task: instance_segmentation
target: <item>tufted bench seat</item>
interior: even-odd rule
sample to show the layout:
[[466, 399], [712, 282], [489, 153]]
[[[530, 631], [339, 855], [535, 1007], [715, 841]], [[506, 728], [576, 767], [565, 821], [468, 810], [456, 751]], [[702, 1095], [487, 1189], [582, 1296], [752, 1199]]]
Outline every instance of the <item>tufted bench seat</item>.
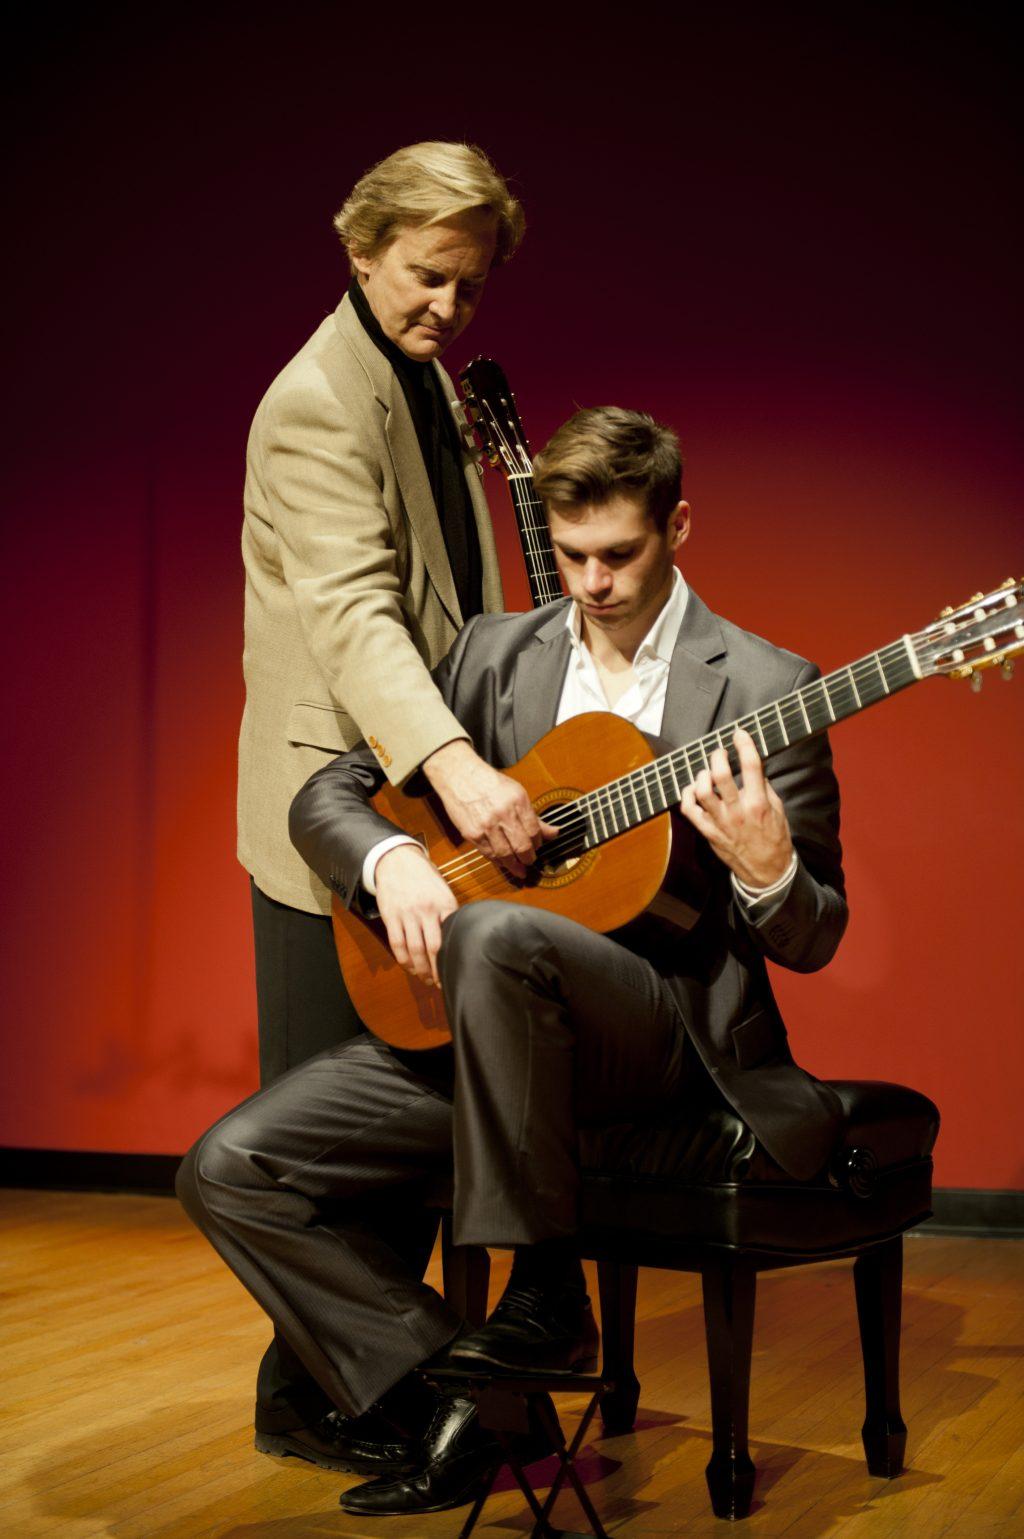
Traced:
[[[583, 1133], [580, 1254], [598, 1262], [604, 1349], [603, 1376], [616, 1384], [600, 1403], [606, 1433], [624, 1433], [633, 1427], [639, 1393], [633, 1362], [637, 1266], [701, 1272], [711, 1385], [713, 1450], [706, 1474], [715, 1515], [740, 1519], [750, 1510], [755, 1472], [747, 1449], [747, 1418], [757, 1272], [843, 1256], [852, 1258], [865, 1377], [866, 1413], [862, 1434], [869, 1471], [891, 1478], [902, 1470], [907, 1431], [900, 1416], [898, 1385], [903, 1233], [930, 1215], [932, 1151], [939, 1125], [939, 1112], [928, 1098], [906, 1087], [878, 1082], [830, 1081], [845, 1113], [843, 1129], [828, 1167], [811, 1181], [794, 1181], [771, 1160], [739, 1116], [703, 1081], [700, 1100], [684, 1107], [665, 1125], [616, 1127]], [[487, 1253], [445, 1245], [445, 1293], [474, 1321], [486, 1310]]]

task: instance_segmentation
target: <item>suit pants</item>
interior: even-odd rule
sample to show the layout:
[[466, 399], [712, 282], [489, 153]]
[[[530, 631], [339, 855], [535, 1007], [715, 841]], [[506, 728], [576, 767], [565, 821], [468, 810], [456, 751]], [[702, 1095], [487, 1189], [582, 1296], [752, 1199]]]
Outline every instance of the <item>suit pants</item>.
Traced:
[[[329, 917], [289, 907], [267, 896], [251, 881], [259, 1042], [260, 1085], [265, 1088], [295, 1066], [364, 1032], [341, 975]], [[316, 1422], [332, 1405], [283, 1336], [277, 1330], [258, 1367], [255, 1414], [260, 1428], [269, 1432], [285, 1430], [299, 1424]], [[425, 1213], [409, 1230], [407, 1253], [409, 1264], [425, 1270], [436, 1234], [436, 1219]]]
[[291, 1071], [220, 1121], [187, 1155], [179, 1175], [178, 1192], [188, 1212], [276, 1324], [332, 1404], [355, 1415], [458, 1333], [462, 1322], [409, 1264], [402, 1247], [431, 1183], [453, 1169], [455, 1243], [510, 1246], [570, 1235], [577, 1228], [578, 1129], [652, 1117], [679, 1101], [686, 1068], [685, 1029], [667, 985], [650, 964], [611, 939], [560, 917], [497, 901], [461, 908], [444, 923], [440, 969], [453, 1040], [451, 1050], [418, 1055], [396, 1053], [370, 1037], [356, 1038]]

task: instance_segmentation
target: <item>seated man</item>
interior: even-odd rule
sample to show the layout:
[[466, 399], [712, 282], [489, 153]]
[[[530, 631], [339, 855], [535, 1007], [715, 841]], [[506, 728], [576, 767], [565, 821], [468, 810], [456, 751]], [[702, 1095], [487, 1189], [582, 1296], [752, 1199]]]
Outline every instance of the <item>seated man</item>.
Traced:
[[[616, 938], [517, 902], [457, 903], [427, 856], [367, 804], [384, 778], [369, 750], [352, 750], [316, 772], [292, 804], [292, 838], [315, 872], [345, 900], [378, 909], [397, 960], [442, 989], [453, 1038], [451, 1049], [411, 1055], [359, 1038], [300, 1066], [214, 1126], [184, 1162], [178, 1189], [189, 1212], [279, 1328], [338, 1409], [323, 1425], [281, 1438], [279, 1452], [324, 1456], [376, 1478], [343, 1494], [342, 1506], [361, 1514], [433, 1511], [471, 1499], [498, 1458], [468, 1399], [429, 1391], [415, 1370], [428, 1360], [569, 1371], [594, 1361], [597, 1335], [575, 1248], [579, 1128], [662, 1117], [690, 1093], [693, 1076], [710, 1077], [783, 1169], [802, 1179], [827, 1161], [839, 1119], [831, 1093], [792, 1063], [764, 959], [804, 972], [826, 964], [846, 925], [838, 833], [838, 793], [824, 736], [779, 753], [768, 781], [751, 738], [736, 732], [741, 784], [720, 749], [683, 795], [682, 811], [713, 852], [709, 893], [695, 927], [664, 934], [641, 956], [632, 928]], [[569, 598], [527, 614], [475, 617], [434, 674], [445, 700], [487, 761], [507, 768], [552, 727], [583, 711], [612, 710], [672, 745], [684, 744], [811, 681], [815, 667], [712, 614], [682, 580], [673, 558], [690, 530], [675, 434], [641, 414], [605, 407], [576, 413], [537, 458], [536, 479]], [[510, 1283], [486, 1325], [472, 1332], [403, 1262], [395, 1244], [430, 1178], [453, 1167], [455, 1243], [515, 1247]]]

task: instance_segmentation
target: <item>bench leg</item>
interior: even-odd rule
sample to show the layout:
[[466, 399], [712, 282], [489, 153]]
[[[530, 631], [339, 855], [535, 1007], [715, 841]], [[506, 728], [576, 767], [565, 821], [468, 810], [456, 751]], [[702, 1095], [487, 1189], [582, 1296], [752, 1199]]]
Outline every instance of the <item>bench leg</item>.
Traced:
[[452, 1219], [448, 1213], [442, 1217], [442, 1272], [445, 1301], [473, 1327], [484, 1323], [487, 1313], [490, 1261], [489, 1255], [485, 1247], [471, 1246], [456, 1247], [452, 1240]]
[[640, 1390], [634, 1367], [635, 1312], [638, 1270], [636, 1266], [603, 1261], [598, 1263], [598, 1276], [602, 1326], [603, 1376], [614, 1381], [614, 1388], [600, 1398], [600, 1409], [605, 1436], [616, 1436], [633, 1431]]
[[713, 1442], [713, 1453], [705, 1472], [714, 1513], [719, 1518], [739, 1519], [747, 1516], [752, 1498], [755, 1474], [747, 1443], [750, 1376], [757, 1272], [751, 1263], [726, 1253], [709, 1260], [702, 1269], [705, 1326], [710, 1376]]
[[854, 1262], [854, 1277], [865, 1381], [866, 1416], [861, 1435], [870, 1474], [891, 1479], [902, 1472], [907, 1433], [901, 1414], [899, 1398], [899, 1353], [901, 1322], [903, 1248], [901, 1236], [862, 1253]]

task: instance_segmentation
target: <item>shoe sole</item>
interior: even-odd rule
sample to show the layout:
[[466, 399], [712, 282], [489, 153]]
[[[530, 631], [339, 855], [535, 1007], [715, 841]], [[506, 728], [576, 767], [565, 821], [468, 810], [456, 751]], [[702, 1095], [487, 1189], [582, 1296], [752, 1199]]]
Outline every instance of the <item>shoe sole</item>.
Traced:
[[[345, 1500], [347, 1493], [343, 1493], [339, 1500], [342, 1510], [359, 1517], [386, 1517], [424, 1515], [445, 1511], [470, 1504], [475, 1501], [487, 1479], [494, 1478], [490, 1474], [483, 1476], [478, 1476], [456, 1496], [444, 1501], [425, 1506], [421, 1505], [386, 1512], [372, 1507], [366, 1508], [356, 1505], [348, 1505]], [[499, 1461], [495, 1469], [495, 1474], [500, 1467], [503, 1461]]]
[[487, 1353], [469, 1349], [450, 1354], [451, 1365], [456, 1368], [466, 1364], [480, 1363], [511, 1375], [549, 1374], [559, 1376], [594, 1373], [598, 1367], [598, 1355], [582, 1356], [567, 1366], [550, 1367], [539, 1365], [514, 1364]]
[[258, 1453], [282, 1458], [297, 1457], [316, 1466], [333, 1472], [355, 1474], [367, 1477], [399, 1478], [414, 1471], [416, 1465], [411, 1462], [400, 1464], [385, 1464], [369, 1461], [361, 1462], [355, 1458], [345, 1459], [333, 1457], [291, 1443], [286, 1435], [277, 1435], [255, 1432], [254, 1447]]

